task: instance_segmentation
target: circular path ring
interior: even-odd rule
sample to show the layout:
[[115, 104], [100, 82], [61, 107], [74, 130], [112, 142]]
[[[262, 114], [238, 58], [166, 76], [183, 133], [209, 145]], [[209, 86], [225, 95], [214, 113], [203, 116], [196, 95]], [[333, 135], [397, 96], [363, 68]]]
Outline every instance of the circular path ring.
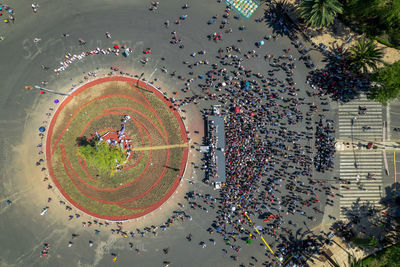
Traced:
[[[154, 87], [136, 79], [118, 76], [95, 79], [83, 85], [72, 92], [73, 97], [66, 97], [57, 108], [49, 126], [46, 139], [46, 157], [50, 176], [60, 192], [73, 206], [90, 215], [102, 219], [118, 221], [137, 218], [147, 214], [158, 208], [171, 197], [178, 186], [186, 168], [188, 153], [188, 140], [185, 127], [180, 116], [170, 101], [166, 99], [164, 95]], [[115, 179], [119, 181], [131, 172], [136, 175], [131, 182], [126, 179], [126, 184], [115, 185], [114, 192], [109, 192], [104, 188], [93, 186], [88, 187], [87, 181], [94, 183], [100, 183], [89, 170], [85, 159], [72, 153], [71, 147], [76, 150], [77, 146], [74, 147], [67, 143], [72, 137], [67, 135], [74, 131], [73, 126], [78, 124], [74, 120], [83, 111], [90, 114], [97, 106], [101, 107], [104, 100], [105, 106], [100, 114], [105, 117], [129, 114], [138, 128], [139, 136], [138, 144], [143, 146], [146, 141], [147, 147], [139, 148], [140, 155], [134, 164], [127, 164], [126, 168], [121, 169], [122, 174]], [[125, 85], [118, 93], [106, 93], [81, 102], [80, 95], [98, 85]], [[91, 123], [96, 124], [98, 122], [91, 119], [84, 129], [80, 129], [82, 135]], [[126, 104], [123, 105], [110, 106], [119, 99]], [[142, 179], [137, 173], [141, 173], [147, 177]], [[115, 198], [119, 194], [124, 196], [120, 199]], [[127, 101], [131, 101], [132, 106], [126, 105]], [[131, 159], [132, 155], [128, 155], [127, 162]], [[64, 116], [66, 112], [70, 113], [69, 117]], [[107, 127], [102, 127], [99, 131], [106, 129]], [[145, 138], [142, 131], [147, 132]], [[96, 120], [102, 120], [100, 115]], [[152, 153], [156, 148], [158, 153]], [[145, 157], [148, 162], [142, 162]], [[109, 184], [114, 180], [107, 180]], [[104, 205], [104, 210], [99, 206]], [[132, 192], [131, 196], [126, 192]], [[107, 205], [113, 205], [107, 209]], [[75, 104], [78, 108], [73, 109]], [[160, 155], [158, 159], [155, 155]], [[112, 129], [117, 127], [108, 127]]]

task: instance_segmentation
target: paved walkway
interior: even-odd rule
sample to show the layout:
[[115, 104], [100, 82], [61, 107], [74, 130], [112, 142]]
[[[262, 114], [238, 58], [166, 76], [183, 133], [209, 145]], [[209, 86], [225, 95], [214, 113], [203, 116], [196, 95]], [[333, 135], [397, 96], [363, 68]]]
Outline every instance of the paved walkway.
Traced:
[[174, 148], [178, 148], [187, 147], [188, 145], [188, 143], [184, 143], [182, 144], [163, 145], [161, 146], [141, 147], [137, 147], [130, 150], [134, 151], [141, 151], [156, 150], [169, 149]]

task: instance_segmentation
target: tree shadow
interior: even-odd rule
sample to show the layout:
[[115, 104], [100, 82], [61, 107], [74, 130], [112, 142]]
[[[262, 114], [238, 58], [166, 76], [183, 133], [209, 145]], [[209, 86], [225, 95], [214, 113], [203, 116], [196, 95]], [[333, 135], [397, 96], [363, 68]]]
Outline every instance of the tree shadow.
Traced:
[[[321, 249], [325, 242], [326, 238], [321, 234], [316, 234], [308, 228], [306, 222], [304, 222], [305, 230], [301, 227], [298, 228], [295, 233], [290, 232], [285, 235], [281, 234], [280, 236], [282, 240], [278, 246], [278, 251], [290, 251], [282, 261], [292, 264], [297, 264], [300, 266], [305, 266], [307, 262], [316, 263], [316, 261], [321, 261], [321, 259], [317, 256], [325, 254]], [[331, 261], [329, 255], [326, 255], [328, 260]], [[336, 265], [333, 263], [334, 267]]]
[[300, 28], [296, 21], [293, 20], [288, 14], [289, 11], [294, 8], [294, 4], [290, 3], [286, 1], [281, 1], [279, 2], [274, 2], [270, 4], [269, 10], [265, 10], [265, 18], [268, 26], [272, 28], [274, 34], [278, 34], [283, 36], [285, 35], [292, 39], [295, 35], [297, 33], [301, 32]]
[[344, 24], [344, 23], [340, 21], [339, 23], [332, 23], [334, 24], [329, 27], [329, 30], [333, 32], [336, 37], [341, 38], [345, 38], [349, 36], [352, 32], [352, 30]]
[[385, 190], [385, 197], [380, 201], [385, 205], [390, 206], [397, 205], [399, 208], [400, 206], [400, 193], [396, 192], [396, 191], [400, 190], [400, 183], [396, 182], [398, 183], [394, 183], [391, 185], [386, 187]]
[[171, 167], [167, 165], [164, 165], [165, 168], [170, 169], [174, 171], [178, 171], [181, 169], [177, 168]]
[[[378, 206], [369, 202], [361, 202], [359, 198], [350, 208], [342, 208], [342, 213], [346, 219], [337, 221], [331, 227], [339, 237], [345, 240], [349, 247], [353, 247], [350, 242], [362, 249], [367, 253], [372, 253], [379, 249], [389, 245], [394, 244], [400, 241], [400, 222], [398, 214], [400, 207], [400, 199], [395, 197], [395, 189], [400, 185], [398, 182], [396, 186], [393, 184], [385, 188], [386, 196], [382, 198]], [[373, 238], [376, 240], [373, 242]]]
[[76, 142], [77, 146], [93, 146], [94, 148], [96, 141], [95, 143], [95, 138], [90, 138], [89, 140], [86, 136], [76, 137]]
[[326, 62], [324, 68], [311, 71], [307, 79], [311, 87], [315, 90], [314, 95], [323, 96], [329, 96], [332, 100], [344, 103], [359, 98], [360, 94], [363, 93], [367, 94], [372, 85], [365, 75], [359, 74], [353, 72], [353, 67], [347, 55], [347, 51], [343, 51], [343, 48], [335, 44], [334, 44], [329, 52], [325, 53], [326, 58], [322, 61]]

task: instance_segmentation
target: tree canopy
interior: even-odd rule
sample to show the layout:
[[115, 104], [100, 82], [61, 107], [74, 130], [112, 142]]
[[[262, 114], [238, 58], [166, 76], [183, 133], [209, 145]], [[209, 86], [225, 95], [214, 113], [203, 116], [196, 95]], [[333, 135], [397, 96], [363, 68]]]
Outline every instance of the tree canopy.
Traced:
[[397, 98], [400, 92], [400, 61], [398, 61], [393, 64], [387, 65], [383, 68], [375, 72], [371, 77], [372, 81], [376, 82], [376, 86], [372, 88], [371, 93], [371, 98], [372, 98], [386, 105], [390, 100]]
[[306, 24], [315, 27], [321, 27], [330, 26], [334, 21], [337, 15], [343, 13], [343, 6], [339, 1], [335, 0], [303, 0], [300, 4], [300, 16], [305, 20]]
[[383, 52], [374, 42], [373, 40], [367, 41], [363, 39], [353, 47], [349, 50], [351, 51], [350, 58], [354, 66], [355, 71], [364, 73], [368, 73], [368, 69], [377, 70], [377, 63], [382, 62]]
[[376, 37], [394, 46], [400, 46], [400, 31], [398, 30], [400, 27], [400, 0], [348, 0], [344, 2], [344, 10], [341, 18], [354, 29], [370, 36]]
[[78, 146], [78, 155], [84, 157], [85, 160], [88, 166], [95, 168], [102, 173], [106, 173], [112, 175], [116, 170], [118, 165], [122, 165], [126, 159], [126, 154], [124, 150], [120, 146], [116, 145], [110, 145], [105, 142], [97, 141], [93, 143], [86, 143], [82, 145]]

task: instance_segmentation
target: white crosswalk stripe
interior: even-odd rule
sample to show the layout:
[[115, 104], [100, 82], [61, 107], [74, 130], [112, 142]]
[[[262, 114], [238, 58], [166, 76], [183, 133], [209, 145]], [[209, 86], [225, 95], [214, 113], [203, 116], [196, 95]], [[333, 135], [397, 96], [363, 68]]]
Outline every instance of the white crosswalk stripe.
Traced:
[[[383, 125], [382, 114], [382, 105], [378, 103], [369, 101], [365, 94], [361, 94], [359, 99], [344, 104], [339, 106], [338, 115], [338, 133], [339, 139], [353, 140], [357, 142], [361, 140], [373, 141], [374, 140], [382, 140], [382, 129]], [[366, 107], [367, 109], [365, 115], [359, 115], [359, 106]], [[363, 127], [370, 127], [370, 129], [363, 129]]]
[[[369, 150], [365, 151], [340, 151], [340, 163], [339, 171], [341, 180], [350, 181], [350, 184], [341, 185], [339, 192], [342, 196], [340, 199], [340, 209], [341, 211], [340, 216], [341, 220], [346, 218], [343, 208], [351, 208], [355, 202], [364, 203], [369, 203], [378, 206], [382, 195], [383, 158], [381, 151], [372, 151]], [[373, 179], [367, 178], [368, 174], [374, 174]]]

